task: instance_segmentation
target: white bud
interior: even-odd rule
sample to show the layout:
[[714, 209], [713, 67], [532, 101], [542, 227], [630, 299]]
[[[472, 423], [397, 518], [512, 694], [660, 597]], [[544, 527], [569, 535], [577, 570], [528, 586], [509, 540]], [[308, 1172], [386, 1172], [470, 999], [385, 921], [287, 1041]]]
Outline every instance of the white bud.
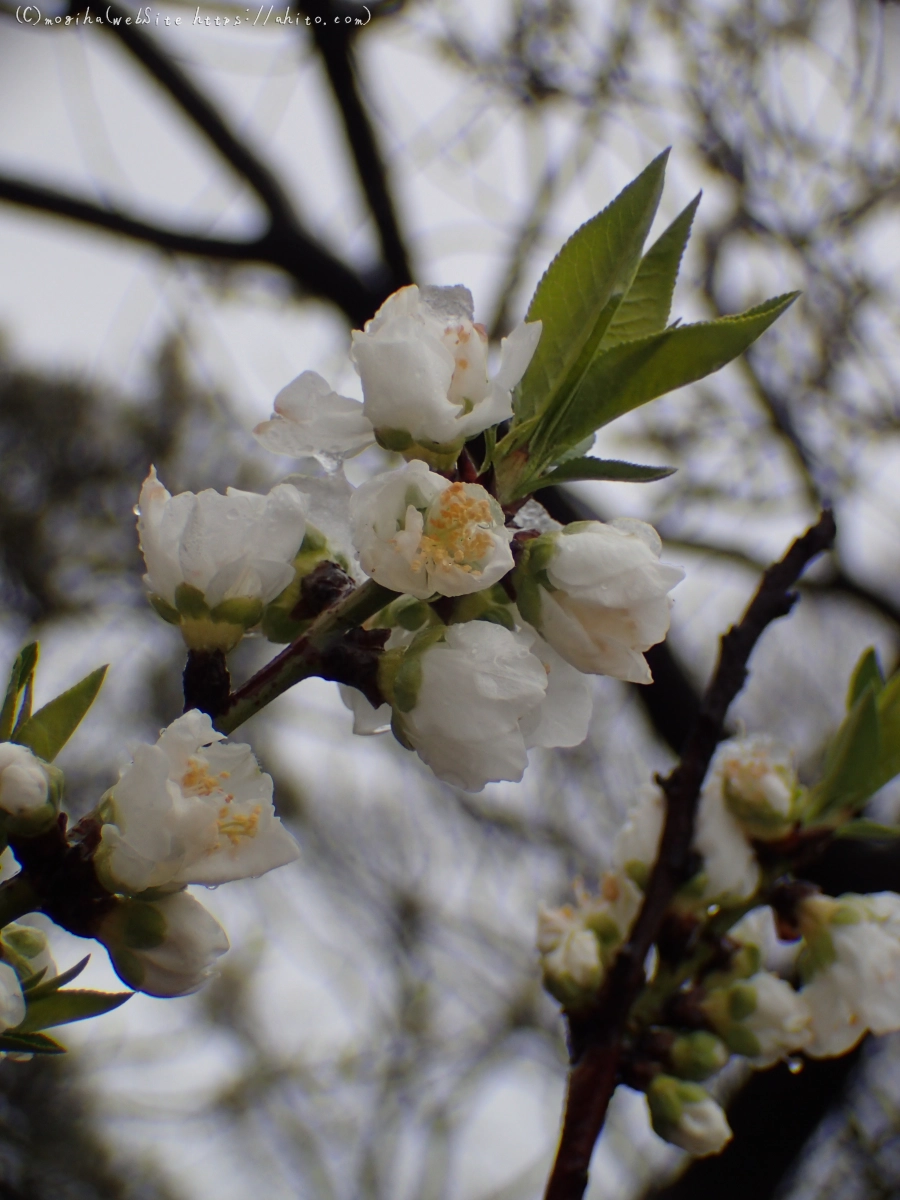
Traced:
[[679, 1147], [695, 1157], [704, 1157], [720, 1153], [733, 1136], [725, 1114], [720, 1105], [699, 1085], [679, 1080], [667, 1075], [659, 1075], [652, 1082], [647, 1092], [654, 1131], [663, 1139]]
[[669, 628], [670, 601], [667, 594], [685, 575], [681, 568], [660, 564], [661, 542], [652, 527], [642, 522], [623, 519], [615, 523], [579, 522], [556, 534], [545, 535], [528, 551], [516, 578], [520, 609], [525, 617], [566, 660], [583, 672], [606, 675], [636, 683], [650, 683], [653, 679], [642, 653], [664, 639]]
[[156, 997], [181, 996], [198, 990], [213, 974], [215, 961], [230, 948], [228, 939], [223, 929], [203, 905], [184, 890], [151, 901], [119, 899], [103, 918], [95, 935], [106, 948], [117, 974], [130, 987]]
[[390, 589], [424, 599], [436, 593], [448, 596], [459, 596], [480, 591], [499, 581], [514, 565], [509, 545], [512, 535], [505, 527], [503, 514], [498, 504], [480, 484], [451, 483], [416, 459], [399, 470], [378, 476], [359, 487], [349, 501], [354, 541], [362, 569], [377, 582]]
[[13, 817], [26, 817], [36, 813], [50, 803], [50, 775], [46, 764], [36, 756], [28, 747], [10, 742], [0, 743], [0, 811]]
[[188, 883], [212, 885], [258, 875], [297, 859], [299, 847], [274, 813], [272, 778], [261, 771], [249, 745], [225, 742], [206, 714], [193, 710], [180, 717], [163, 732], [155, 746], [141, 745], [102, 805], [103, 825], [94, 863], [99, 877], [109, 890], [137, 894], [149, 888], [181, 887]]
[[749, 1059], [755, 1067], [762, 1069], [770, 1066], [781, 1059], [806, 1047], [812, 1039], [810, 1010], [806, 1000], [787, 982], [766, 971], [760, 971], [750, 977], [711, 991], [704, 1002], [703, 1008], [715, 1030], [733, 1051]]
[[18, 975], [13, 968], [6, 963], [0, 963], [0, 1031], [18, 1026], [25, 1019], [26, 1007]]
[[487, 335], [484, 327], [473, 323], [472, 295], [463, 287], [421, 289], [411, 284], [390, 296], [362, 331], [353, 331], [351, 355], [362, 381], [365, 415], [380, 435], [404, 433], [414, 442], [440, 446], [461, 445], [462, 441], [512, 416], [511, 390], [519, 382], [532, 357], [540, 335], [540, 322], [520, 325], [502, 342], [500, 367], [492, 382], [487, 372]]

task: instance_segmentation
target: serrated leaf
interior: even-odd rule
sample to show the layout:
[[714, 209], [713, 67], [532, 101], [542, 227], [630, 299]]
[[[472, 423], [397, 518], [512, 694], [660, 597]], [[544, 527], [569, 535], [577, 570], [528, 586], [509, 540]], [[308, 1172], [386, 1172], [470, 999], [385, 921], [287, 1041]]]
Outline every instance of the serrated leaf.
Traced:
[[653, 466], [637, 464], [616, 460], [609, 460], [588, 457], [566, 460], [550, 473], [527, 485], [528, 492], [563, 483], [590, 480], [630, 482], [651, 482], [660, 480], [673, 474], [678, 468], [666, 466]]
[[835, 832], [835, 837], [845, 839], [892, 840], [900, 838], [900, 828], [886, 825], [864, 818], [860, 818], [846, 823], [838, 828]]
[[20, 1033], [16, 1031], [7, 1031], [0, 1035], [0, 1051], [18, 1053], [60, 1054], [66, 1052], [66, 1047], [47, 1035], [39, 1033]]
[[90, 959], [90, 955], [87, 955], [75, 965], [64, 972], [45, 980], [39, 980], [33, 985], [26, 985], [23, 989], [29, 999], [33, 1001], [54, 993], [76, 978], [82, 973]]
[[684, 209], [642, 258], [632, 285], [616, 312], [600, 344], [601, 352], [623, 342], [635, 340], [664, 329], [667, 323], [676, 281], [681, 261], [701, 195], [700, 192]]
[[15, 740], [21, 744], [29, 746], [36, 755], [48, 762], [52, 761], [69, 739], [92, 705], [103, 682], [108, 667], [105, 665], [91, 673], [77, 684], [51, 701], [31, 717], [16, 731]]
[[861, 694], [871, 685], [878, 696], [884, 686], [884, 680], [874, 647], [869, 647], [862, 655], [855, 668], [849, 685], [846, 703], [847, 711], [851, 710]]
[[880, 730], [874, 689], [871, 685], [860, 696], [837, 732], [827, 754], [822, 778], [810, 792], [807, 822], [812, 824], [839, 811], [857, 809], [876, 788], [876, 770], [879, 759]]
[[595, 357], [580, 384], [565, 405], [545, 414], [530, 439], [530, 457], [535, 467], [541, 468], [557, 460], [563, 451], [617, 417], [653, 399], [719, 370], [749, 347], [797, 297], [797, 292], [774, 298], [742, 314], [725, 317], [709, 322], [673, 327], [633, 342], [625, 342]]
[[642, 247], [653, 220], [661, 196], [668, 150], [659, 156], [600, 213], [580, 227], [564, 245], [539, 282], [525, 319], [544, 323], [540, 341], [518, 390], [515, 423], [520, 423], [555, 404], [558, 398], [573, 388], [593, 356], [618, 307], [632, 283], [639, 264]]
[[132, 996], [133, 992], [112, 993], [74, 989], [66, 991], [58, 991], [35, 999], [29, 996], [26, 1015], [21, 1024], [10, 1031], [14, 1036], [23, 1033], [31, 1033], [48, 1028], [104, 1014], [120, 1006]]
[[[21, 714], [23, 692], [27, 702], [30, 703], [31, 687], [39, 655], [39, 646], [36, 642], [28, 645], [21, 650], [12, 667], [6, 694], [0, 715], [0, 741], [8, 741]], [[26, 716], [30, 714], [30, 708]]]

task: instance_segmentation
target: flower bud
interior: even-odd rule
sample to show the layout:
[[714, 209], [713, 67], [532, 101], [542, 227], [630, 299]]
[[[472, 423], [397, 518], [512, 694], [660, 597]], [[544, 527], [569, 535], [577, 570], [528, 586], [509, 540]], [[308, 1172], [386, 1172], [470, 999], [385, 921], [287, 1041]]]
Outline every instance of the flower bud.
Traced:
[[62, 787], [62, 773], [36, 756], [28, 747], [11, 742], [0, 743], [0, 830], [8, 836], [35, 836], [44, 832], [56, 823]]
[[335, 393], [321, 376], [311, 371], [305, 371], [278, 393], [274, 403], [274, 412], [271, 419], [256, 426], [253, 433], [259, 443], [272, 452], [295, 458], [316, 458], [324, 467], [333, 468], [343, 459], [356, 455], [375, 442], [374, 430], [359, 401]]
[[576, 1010], [589, 1004], [596, 997], [606, 972], [618, 949], [627, 936], [641, 904], [641, 893], [631, 880], [609, 872], [604, 878], [598, 895], [594, 896], [586, 891], [580, 881], [575, 882], [576, 904], [554, 909], [541, 905], [538, 912], [537, 947], [541, 956], [544, 986], [568, 1010]]
[[492, 381], [487, 372], [487, 335], [483, 326], [474, 324], [472, 296], [463, 286], [419, 288], [412, 284], [391, 295], [362, 330], [353, 332], [351, 356], [362, 381], [365, 413], [382, 445], [412, 458], [423, 458], [441, 470], [452, 466], [465, 440], [512, 416], [511, 392], [523, 375], [539, 342], [541, 323], [521, 324], [502, 342], [500, 368]]
[[762, 1069], [807, 1046], [811, 1039], [811, 1014], [806, 1000], [785, 981], [763, 970], [748, 978], [711, 991], [702, 1004], [703, 1010], [713, 1027], [732, 1051], [746, 1057], [757, 1067]]
[[260, 618], [265, 605], [285, 589], [294, 577], [293, 559], [303, 540], [308, 499], [290, 484], [279, 484], [266, 496], [229, 489], [224, 496], [210, 489], [197, 494], [185, 492], [173, 497], [159, 481], [152, 467], [140, 493], [138, 531], [147, 569], [144, 579], [153, 607], [166, 621], [179, 626], [189, 649], [229, 651]]
[[753, 736], [724, 743], [721, 749], [720, 776], [724, 800], [728, 809], [749, 836], [763, 841], [778, 840], [790, 833], [798, 818], [798, 806], [802, 791], [790, 762], [788, 752], [767, 736]]
[[423, 599], [435, 594], [459, 596], [489, 588], [514, 566], [510, 548], [511, 532], [505, 529], [503, 511], [487, 491], [478, 484], [451, 483], [417, 459], [399, 470], [380, 475], [360, 486], [349, 501], [354, 540], [362, 570], [382, 586]]
[[656, 860], [665, 817], [665, 806], [661, 789], [654, 785], [647, 785], [642, 791], [616, 836], [613, 849], [612, 865], [622, 871], [640, 887], [645, 888], [652, 867]]
[[0, 1031], [18, 1026], [25, 1019], [26, 1007], [18, 975], [15, 970], [6, 963], [0, 963]]
[[731, 1139], [733, 1135], [724, 1112], [718, 1103], [701, 1086], [662, 1074], [654, 1079], [648, 1088], [647, 1095], [654, 1130], [664, 1140], [679, 1147], [695, 1157], [703, 1157], [718, 1154]]
[[49, 948], [49, 942], [43, 930], [30, 925], [11, 922], [0, 931], [0, 947], [3, 959], [14, 968], [20, 979], [25, 982], [37, 975], [52, 976], [56, 974], [56, 967]]
[[692, 1081], [703, 1081], [718, 1071], [727, 1063], [730, 1056], [728, 1050], [721, 1040], [713, 1034], [703, 1030], [699, 1030], [677, 1037], [669, 1052], [669, 1065], [673, 1073], [680, 1078]]
[[183, 890], [152, 901], [116, 898], [113, 906], [103, 917], [94, 936], [106, 947], [113, 966], [120, 978], [130, 987], [156, 997], [181, 996], [198, 990], [212, 975], [215, 962], [229, 947], [228, 937], [216, 920], [195, 898]]
[[527, 542], [514, 577], [518, 606], [523, 616], [564, 659], [583, 672], [607, 675], [633, 683], [651, 683], [653, 678], [642, 653], [664, 639], [669, 627], [670, 601], [666, 593], [685, 577], [681, 568], [660, 564], [661, 541], [651, 526], [639, 521], [624, 519], [608, 523], [593, 521], [573, 523], [558, 533], [549, 533]]

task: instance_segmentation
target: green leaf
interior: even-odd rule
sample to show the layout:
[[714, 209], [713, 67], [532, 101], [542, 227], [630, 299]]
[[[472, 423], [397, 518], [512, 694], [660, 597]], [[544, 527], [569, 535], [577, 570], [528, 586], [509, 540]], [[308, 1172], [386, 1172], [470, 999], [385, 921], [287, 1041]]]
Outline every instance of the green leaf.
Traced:
[[859, 697], [838, 731], [826, 757], [823, 778], [810, 791], [807, 824], [812, 824], [839, 811], [858, 808], [877, 787], [876, 770], [879, 759], [880, 730], [874, 687], [869, 686]]
[[700, 192], [663, 233], [642, 259], [633, 283], [614, 316], [600, 344], [599, 350], [605, 351], [622, 342], [635, 340], [664, 329], [668, 320], [675, 285], [681, 261], [701, 195]]
[[852, 709], [859, 697], [868, 686], [873, 686], [877, 697], [884, 686], [884, 680], [874, 647], [869, 647], [863, 654], [857, 664], [852, 675], [848, 690], [846, 705], [848, 712]]
[[21, 699], [24, 691], [25, 701], [29, 706], [25, 716], [30, 715], [30, 699], [34, 674], [39, 656], [39, 645], [35, 642], [24, 647], [17, 657], [11, 670], [7, 691], [0, 715], [0, 741], [9, 741], [23, 706]]
[[37, 1033], [20, 1033], [16, 1030], [0, 1034], [0, 1051], [19, 1053], [33, 1053], [58, 1054], [66, 1052], [66, 1047], [45, 1034]]
[[21, 725], [14, 739], [21, 744], [29, 746], [36, 755], [48, 762], [52, 761], [69, 739], [88, 711], [96, 697], [103, 682], [108, 666], [103, 666], [51, 701]]
[[875, 773], [874, 791], [881, 787], [900, 773], [900, 671], [889, 679], [877, 696], [880, 739], [879, 755]]
[[544, 414], [531, 437], [529, 454], [534, 467], [542, 468], [559, 459], [563, 451], [617, 417], [653, 399], [717, 371], [747, 349], [797, 297], [797, 292], [774, 298], [742, 314], [725, 317], [709, 322], [674, 327], [632, 342], [625, 342], [596, 356], [577, 388], [568, 398], [566, 403]]
[[635, 464], [617, 460], [609, 460], [587, 457], [569, 460], [563, 463], [550, 473], [528, 484], [527, 490], [532, 491], [562, 483], [584, 480], [598, 480], [628, 482], [651, 482], [660, 480], [673, 474], [677, 468], [666, 466], [652, 466]]
[[600, 213], [580, 227], [565, 244], [540, 280], [525, 319], [544, 323], [541, 338], [518, 391], [515, 423], [520, 423], [549, 408], [575, 387], [597, 348], [625, 294], [631, 286], [640, 261], [641, 251], [660, 201], [668, 150], [659, 156]]
[[10, 1031], [13, 1035], [36, 1032], [48, 1028], [104, 1014], [120, 1006], [132, 996], [133, 992], [108, 993], [96, 991], [71, 989], [67, 991], [58, 991], [38, 998], [28, 997], [26, 1016], [19, 1026]]
[[845, 839], [893, 840], [900, 837], [900, 828], [886, 825], [866, 818], [852, 820], [839, 827], [835, 832], [835, 837]]
[[22, 987], [30, 1002], [52, 994], [60, 989], [73, 980], [82, 973], [90, 959], [89, 954], [71, 968], [44, 981], [38, 980], [33, 985], [29, 984]]

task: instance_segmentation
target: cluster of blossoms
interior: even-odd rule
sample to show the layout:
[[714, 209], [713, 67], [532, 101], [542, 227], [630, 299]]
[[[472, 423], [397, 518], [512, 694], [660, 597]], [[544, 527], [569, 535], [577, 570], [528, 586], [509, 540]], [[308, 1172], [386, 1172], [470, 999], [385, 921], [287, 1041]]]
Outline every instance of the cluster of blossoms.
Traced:
[[[275, 640], [290, 639], [305, 630], [302, 580], [327, 561], [402, 598], [369, 617], [367, 627], [389, 629], [387, 650], [378, 669], [379, 705], [345, 688], [358, 732], [392, 729], [399, 741], [420, 756], [441, 779], [474, 791], [491, 781], [522, 779], [529, 747], [575, 746], [586, 736], [591, 709], [587, 673], [644, 683], [652, 681], [643, 652], [664, 638], [669, 626], [670, 592], [684, 572], [660, 563], [661, 543], [652, 527], [634, 519], [558, 526], [535, 501], [503, 507], [492, 492], [490, 472], [479, 476], [465, 444], [512, 416], [512, 395], [540, 339], [541, 323], [522, 324], [503, 341], [498, 371], [489, 377], [486, 330], [473, 322], [471, 294], [464, 288], [407, 288], [392, 295], [363, 330], [353, 333], [351, 356], [361, 379], [363, 402], [337, 395], [320, 376], [307, 371], [277, 396], [273, 418], [257, 427], [256, 436], [267, 449], [325, 465], [325, 476], [294, 477], [262, 497], [239, 492], [169, 495], [151, 472], [141, 492], [139, 529], [152, 603], [167, 620], [179, 625], [189, 648], [227, 650], [254, 624]], [[342, 461], [375, 442], [404, 456], [405, 463], [352, 489], [343, 476]], [[316, 524], [316, 502], [332, 519], [328, 531]]]
[[[785, 882], [781, 875], [810, 805], [810, 792], [799, 783], [786, 750], [766, 736], [753, 736], [726, 741], [717, 749], [701, 791], [693, 844], [700, 868], [676, 895], [657, 947], [657, 957], [629, 1033], [633, 1052], [623, 1080], [646, 1092], [653, 1127], [661, 1137], [697, 1156], [717, 1154], [732, 1136], [724, 1111], [705, 1087], [735, 1054], [758, 1070], [801, 1052], [815, 1058], [843, 1055], [869, 1031], [878, 1034], [900, 1030], [900, 896], [893, 894], [824, 896], [812, 884]], [[577, 880], [575, 905], [539, 909], [537, 941], [546, 987], [571, 1014], [591, 1010], [611, 963], [633, 926], [660, 843], [665, 810], [661, 790], [653, 785], [639, 799], [615, 841], [610, 867], [594, 897]]]

